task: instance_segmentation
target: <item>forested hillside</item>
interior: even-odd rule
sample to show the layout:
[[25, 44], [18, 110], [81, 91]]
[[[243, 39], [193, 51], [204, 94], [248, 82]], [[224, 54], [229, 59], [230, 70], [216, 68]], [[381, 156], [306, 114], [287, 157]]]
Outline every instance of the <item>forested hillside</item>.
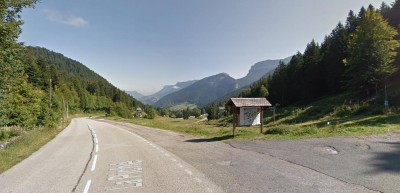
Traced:
[[[265, 93], [265, 87], [268, 91], [268, 98], [271, 102], [283, 105], [289, 105], [297, 103], [305, 104], [329, 95], [333, 95], [347, 93], [353, 98], [359, 100], [363, 100], [380, 97], [383, 98], [386, 84], [389, 101], [398, 105], [400, 101], [393, 100], [397, 96], [400, 89], [399, 84], [394, 84], [400, 79], [400, 72], [397, 70], [400, 68], [398, 35], [400, 20], [400, 1], [397, 0], [391, 7], [383, 3], [380, 9], [376, 9], [370, 5], [366, 10], [363, 6], [357, 15], [352, 11], [350, 11], [345, 24], [339, 23], [320, 45], [312, 40], [306, 47], [304, 53], [299, 52], [286, 64], [282, 62], [277, 68], [271, 76], [262, 79], [240, 94], [243, 97], [250, 97], [263, 96]], [[384, 104], [383, 100], [378, 103]]]
[[50, 86], [50, 78], [51, 80], [51, 86], [55, 94], [54, 101], [56, 103], [60, 103], [60, 98], [64, 97], [66, 101], [69, 101], [70, 107], [73, 111], [82, 111], [87, 112], [104, 111], [110, 114], [117, 115], [124, 117], [129, 117], [132, 111], [135, 107], [139, 107], [143, 106], [140, 102], [133, 98], [123, 91], [115, 87], [106, 80], [82, 64], [74, 60], [68, 58], [59, 53], [48, 50], [44, 48], [34, 47], [27, 47], [27, 51], [31, 61], [27, 68], [26, 72], [28, 76], [28, 82], [36, 86], [38, 86], [44, 90]]
[[31, 7], [37, 1], [7, 1], [6, 5], [0, 7], [2, 19], [0, 22], [0, 70], [0, 127], [5, 126], [35, 127], [40, 126], [45, 126], [57, 124], [61, 118], [65, 117], [68, 109], [69, 113], [84, 112], [104, 112], [110, 115], [115, 115], [123, 117], [132, 117], [135, 107], [141, 107], [147, 110], [152, 108], [142, 104], [111, 84], [106, 80], [80, 63], [66, 57], [61, 54], [43, 48], [35, 47], [25, 47], [18, 43], [17, 39], [21, 31], [22, 20], [20, 18], [20, 14], [23, 8]]

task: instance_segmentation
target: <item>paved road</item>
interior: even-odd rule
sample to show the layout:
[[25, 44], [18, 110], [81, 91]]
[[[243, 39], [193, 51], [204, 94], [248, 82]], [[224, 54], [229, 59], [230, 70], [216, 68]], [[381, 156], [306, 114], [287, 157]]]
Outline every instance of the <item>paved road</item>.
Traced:
[[[238, 142], [224, 143], [210, 139], [205, 139], [186, 136], [173, 132], [150, 128], [124, 123], [119, 123], [103, 120], [82, 119], [73, 119], [70, 126], [48, 144], [22, 162], [11, 169], [0, 175], [0, 192], [308, 192], [384, 192], [397, 192], [392, 189], [380, 189], [375, 186], [354, 181], [354, 173], [347, 178], [342, 176], [333, 174], [329, 171], [321, 170], [315, 165], [292, 161], [303, 156], [317, 161], [322, 168], [324, 164], [317, 155], [313, 157], [305, 151], [301, 151], [295, 148], [295, 141], [283, 142]], [[336, 152], [340, 155], [343, 151], [332, 146], [322, 146], [314, 151], [324, 155], [327, 151], [331, 157]], [[376, 184], [388, 180], [399, 179], [381, 175], [386, 179], [374, 183]], [[304, 143], [303, 147], [307, 147], [308, 143]], [[275, 154], [270, 149], [276, 149]], [[393, 182], [389, 181], [384, 186]], [[351, 167], [358, 165], [354, 163]], [[360, 143], [361, 148], [365, 147]]]
[[380, 192], [395, 193], [400, 193], [400, 133], [389, 133], [383, 135], [363, 137], [336, 137], [298, 140], [276, 141], [244, 141], [228, 142], [233, 146], [245, 150], [252, 151], [271, 156], [299, 165], [306, 167], [341, 180], [351, 184], [358, 184]]
[[[347, 192], [351, 193], [356, 192], [380, 192], [366, 186], [332, 176], [309, 167], [305, 166], [271, 155], [259, 152], [255, 150], [238, 147], [240, 142], [223, 143], [212, 139], [206, 139], [187, 136], [173, 132], [158, 129], [154, 129], [125, 123], [117, 123], [103, 120], [103, 121], [115, 124], [122, 128], [126, 129], [156, 143], [162, 147], [178, 156], [194, 167], [219, 186], [226, 192], [286, 192], [290, 193], [297, 192], [304, 192], [308, 193], [319, 192]], [[247, 141], [248, 144], [259, 143], [255, 141]], [[263, 149], [259, 145], [257, 150]]]
[[220, 187], [216, 185], [195, 168], [178, 157], [152, 142], [133, 133], [109, 124], [83, 118], [73, 120], [71, 124], [53, 140], [31, 156], [14, 167], [0, 175], [0, 192], [109, 192], [200, 192], [223, 192]]

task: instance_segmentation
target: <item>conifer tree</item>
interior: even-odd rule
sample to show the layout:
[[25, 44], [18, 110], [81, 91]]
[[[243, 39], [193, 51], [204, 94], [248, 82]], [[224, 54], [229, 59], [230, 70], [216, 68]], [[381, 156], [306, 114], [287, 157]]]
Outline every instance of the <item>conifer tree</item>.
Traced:
[[396, 68], [392, 64], [397, 53], [396, 50], [399, 46], [399, 42], [393, 38], [397, 35], [397, 31], [387, 23], [377, 11], [370, 7], [363, 15], [355, 31], [351, 36], [349, 41], [348, 54], [346, 61], [347, 67], [346, 74], [348, 78], [347, 84], [347, 88], [359, 91], [365, 88], [368, 92], [371, 87], [377, 89], [380, 84], [385, 82], [386, 78], [395, 72]]

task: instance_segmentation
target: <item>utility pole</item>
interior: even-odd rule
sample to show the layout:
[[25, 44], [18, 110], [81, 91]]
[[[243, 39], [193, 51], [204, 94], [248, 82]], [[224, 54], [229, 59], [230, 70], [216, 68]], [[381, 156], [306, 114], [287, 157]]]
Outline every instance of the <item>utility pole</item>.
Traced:
[[52, 93], [52, 79], [49, 79], [50, 84], [49, 85], [49, 99], [50, 97], [49, 106], [51, 110], [52, 104], [52, 96], [51, 91]]
[[386, 80], [385, 79], [384, 87], [385, 97], [384, 95], [385, 98], [384, 103], [385, 109], [385, 113], [388, 113], [388, 108], [389, 104], [387, 96]]
[[66, 117], [68, 121], [68, 116], [69, 112], [68, 101], [66, 104]]
[[65, 115], [66, 109], [64, 97], [62, 95], [63, 109], [63, 121], [65, 121]]

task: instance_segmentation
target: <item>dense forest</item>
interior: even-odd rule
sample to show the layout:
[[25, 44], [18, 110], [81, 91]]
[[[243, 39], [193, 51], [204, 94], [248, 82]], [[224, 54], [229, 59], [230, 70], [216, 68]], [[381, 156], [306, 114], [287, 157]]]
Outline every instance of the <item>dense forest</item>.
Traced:
[[70, 114], [74, 113], [83, 112], [87, 113], [94, 112], [103, 112], [109, 115], [115, 115], [123, 117], [132, 117], [135, 109], [140, 107], [150, 114], [155, 113], [152, 107], [144, 105], [113, 85], [97, 74], [80, 63], [66, 57], [61, 54], [50, 51], [44, 48], [34, 47], [26, 47], [16, 41], [21, 31], [20, 27], [23, 23], [20, 16], [21, 11], [25, 8], [32, 7], [37, 1], [14, 1], [8, 0], [1, 2], [0, 11], [2, 18], [0, 26], [0, 116], [0, 127], [7, 126], [18, 126], [26, 128], [30, 128], [40, 126], [49, 126], [57, 124], [60, 120], [66, 116], [67, 110]]
[[[375, 9], [371, 4], [366, 10], [363, 6], [357, 14], [350, 10], [345, 24], [339, 23], [320, 45], [313, 40], [306, 46], [304, 53], [297, 52], [287, 64], [281, 62], [272, 75], [265, 76], [240, 93], [237, 97], [266, 97], [274, 104], [279, 104], [284, 106], [308, 104], [326, 96], [349, 94], [349, 100], [356, 99], [357, 101], [373, 99], [373, 102], [378, 102], [384, 105], [383, 99], [386, 95], [385, 91], [387, 88], [387, 95], [391, 104], [399, 106], [400, 84], [396, 83], [400, 81], [400, 50], [399, 46], [400, 16], [400, 0], [396, 0], [392, 5], [382, 3], [380, 9]], [[226, 102], [220, 102], [208, 105], [207, 110], [210, 118], [216, 118], [217, 108]]]
[[400, 79], [400, 74], [398, 70], [400, 66], [400, 59], [398, 54], [399, 48], [398, 33], [400, 21], [400, 1], [398, 0], [392, 6], [382, 3], [381, 8], [376, 10], [373, 6], [369, 6], [366, 10], [363, 6], [357, 15], [350, 11], [345, 24], [339, 23], [320, 45], [313, 40], [306, 47], [304, 53], [299, 52], [292, 57], [291, 61], [287, 64], [281, 62], [272, 75], [263, 78], [241, 93], [239, 97], [256, 97], [267, 96], [271, 102], [283, 105], [291, 105], [297, 103], [304, 103], [311, 102], [323, 96], [347, 93], [351, 93], [358, 98], [366, 98], [378, 95], [383, 95], [385, 86], [391, 86], [390, 94], [399, 89], [393, 82]]

